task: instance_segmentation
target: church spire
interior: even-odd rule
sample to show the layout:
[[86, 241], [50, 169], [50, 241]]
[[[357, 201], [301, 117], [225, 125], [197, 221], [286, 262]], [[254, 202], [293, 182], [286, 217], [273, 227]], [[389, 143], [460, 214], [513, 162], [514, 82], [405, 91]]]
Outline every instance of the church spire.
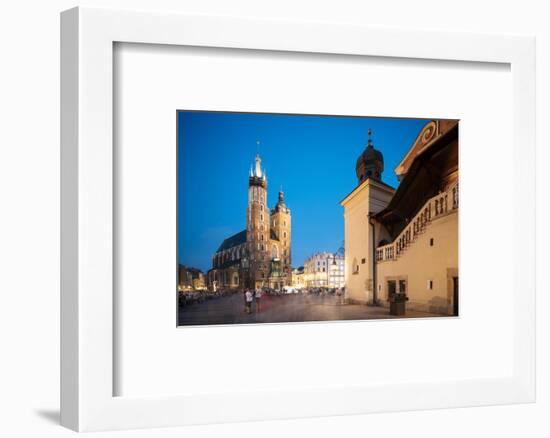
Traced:
[[254, 169], [251, 175], [253, 177], [259, 178], [265, 180], [266, 176], [265, 169], [262, 169], [261, 164], [261, 158], [259, 152], [260, 141], [258, 139], [256, 142], [256, 153]]
[[259, 154], [257, 152], [255, 160], [254, 176], [257, 177], [261, 178], [263, 175], [263, 173], [261, 167], [261, 159]]
[[259, 146], [260, 142], [256, 140], [257, 153], [256, 151], [255, 161], [253, 165], [251, 166], [249, 176], [249, 185], [254, 185], [261, 186], [265, 188], [267, 187], [267, 178], [266, 174], [265, 169], [262, 168], [261, 162], [261, 158], [259, 152]]

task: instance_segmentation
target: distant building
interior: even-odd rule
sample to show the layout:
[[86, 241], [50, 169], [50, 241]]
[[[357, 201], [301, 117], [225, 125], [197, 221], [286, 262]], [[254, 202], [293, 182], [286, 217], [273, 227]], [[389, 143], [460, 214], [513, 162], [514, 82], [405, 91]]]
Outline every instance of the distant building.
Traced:
[[194, 268], [185, 266], [180, 264], [178, 267], [178, 291], [199, 290], [206, 289], [206, 278], [204, 274], [201, 270]]
[[305, 287], [304, 274], [304, 266], [299, 267], [292, 270], [292, 279], [291, 286], [296, 289], [301, 289]]
[[278, 290], [291, 285], [291, 213], [289, 208], [285, 205], [283, 191], [279, 192], [278, 201], [274, 208], [270, 211], [267, 206], [267, 180], [265, 171], [261, 166], [260, 156], [256, 155], [254, 168], [250, 170], [248, 181], [248, 201], [246, 229], [225, 239], [218, 248], [212, 259], [212, 268], [208, 273], [208, 284], [211, 289], [222, 288], [235, 289], [265, 287], [273, 288]]
[[400, 182], [399, 187], [395, 189], [381, 181], [384, 164], [382, 153], [373, 147], [370, 130], [367, 147], [357, 160], [356, 169], [358, 184], [340, 203], [344, 208], [346, 268], [346, 298], [353, 302], [368, 302], [386, 306], [393, 293], [403, 293], [408, 297], [407, 307], [447, 315], [458, 314], [458, 212], [459, 208], [458, 121], [448, 120], [434, 120], [426, 124], [395, 170]]
[[305, 286], [309, 288], [315, 287], [339, 288], [345, 286], [345, 269], [344, 256], [336, 253], [323, 252], [317, 253], [308, 258], [304, 263], [304, 278]]

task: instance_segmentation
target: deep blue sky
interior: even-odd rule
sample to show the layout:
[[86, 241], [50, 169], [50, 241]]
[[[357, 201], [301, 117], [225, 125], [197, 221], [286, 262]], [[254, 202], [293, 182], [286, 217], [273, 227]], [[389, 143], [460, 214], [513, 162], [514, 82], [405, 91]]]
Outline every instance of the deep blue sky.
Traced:
[[178, 255], [180, 263], [207, 271], [211, 266], [211, 257], [225, 238], [246, 228], [248, 172], [256, 154], [256, 140], [260, 141], [260, 153], [268, 180], [268, 207], [273, 208], [282, 184], [286, 204], [292, 212], [292, 266], [300, 266], [309, 255], [319, 251], [336, 251], [342, 244], [344, 236], [343, 209], [338, 203], [357, 186], [355, 162], [367, 143], [367, 130], [371, 127], [374, 147], [383, 152], [385, 165], [382, 181], [397, 188], [398, 182], [393, 171], [428, 120], [346, 117], [179, 111], [178, 116]]

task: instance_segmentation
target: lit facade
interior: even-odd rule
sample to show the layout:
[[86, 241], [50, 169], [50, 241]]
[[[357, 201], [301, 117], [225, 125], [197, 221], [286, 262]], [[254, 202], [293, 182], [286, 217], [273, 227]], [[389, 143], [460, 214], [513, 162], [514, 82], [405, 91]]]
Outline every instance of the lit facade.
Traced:
[[212, 268], [208, 274], [208, 284], [211, 289], [220, 289], [264, 288], [266, 287], [279, 290], [286, 286], [290, 286], [292, 281], [291, 266], [291, 211], [285, 204], [283, 192], [279, 192], [278, 201], [273, 209], [269, 210], [267, 206], [267, 179], [265, 171], [261, 165], [261, 157], [257, 155], [255, 161], [255, 166], [251, 168], [248, 180], [248, 205], [246, 213], [246, 229], [224, 240], [212, 258]]
[[301, 267], [293, 269], [292, 272], [292, 279], [291, 284], [292, 288], [297, 289], [301, 289], [305, 288], [304, 272], [304, 268], [302, 265]]
[[357, 161], [356, 170], [359, 185], [340, 203], [344, 208], [346, 262], [345, 266], [346, 298], [351, 302], [363, 302], [386, 306], [393, 293], [403, 293], [408, 297], [407, 308], [447, 315], [458, 314], [458, 213], [459, 209], [458, 122], [449, 120], [435, 120], [426, 124], [395, 170], [400, 182], [399, 187], [395, 189], [382, 182], [383, 158], [381, 152], [375, 150], [371, 140]]
[[333, 288], [340, 288], [344, 286], [345, 282], [345, 267], [343, 255], [326, 252], [317, 253], [308, 258], [304, 263], [304, 279], [305, 287], [312, 288], [318, 287]]

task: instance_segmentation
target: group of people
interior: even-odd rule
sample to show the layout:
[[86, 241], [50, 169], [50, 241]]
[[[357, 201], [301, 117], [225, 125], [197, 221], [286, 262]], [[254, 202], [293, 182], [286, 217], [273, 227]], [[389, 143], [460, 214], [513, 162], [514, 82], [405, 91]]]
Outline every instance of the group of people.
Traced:
[[247, 289], [244, 292], [245, 313], [249, 314], [252, 313], [252, 305], [255, 300], [255, 310], [258, 314], [261, 310], [261, 300], [263, 293], [261, 289], [258, 288], [253, 290]]

